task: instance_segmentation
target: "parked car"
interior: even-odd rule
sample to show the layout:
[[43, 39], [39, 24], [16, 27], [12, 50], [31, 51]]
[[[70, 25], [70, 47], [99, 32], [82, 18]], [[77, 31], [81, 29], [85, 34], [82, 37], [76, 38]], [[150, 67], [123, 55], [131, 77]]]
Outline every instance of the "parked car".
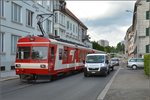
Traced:
[[130, 68], [135, 69], [140, 68], [144, 68], [144, 59], [142, 58], [130, 58], [127, 63], [127, 67]]
[[112, 68], [112, 71], [114, 66], [119, 66], [119, 58], [111, 58], [110, 64]]

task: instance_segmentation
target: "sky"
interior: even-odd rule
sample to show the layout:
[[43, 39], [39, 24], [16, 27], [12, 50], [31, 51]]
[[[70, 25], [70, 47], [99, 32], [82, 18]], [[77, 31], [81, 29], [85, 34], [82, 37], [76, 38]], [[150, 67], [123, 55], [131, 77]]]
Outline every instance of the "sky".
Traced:
[[[81, 1], [77, 0], [77, 1], [66, 0], [67, 4], [67, 8], [80, 20], [81, 20], [88, 29], [87, 34], [92, 38], [89, 40], [93, 41], [97, 41], [102, 39], [107, 40], [109, 41], [109, 45], [112, 46], [116, 46], [119, 42], [123, 41], [127, 30], [132, 24], [133, 13], [132, 12], [134, 9], [134, 7], [135, 1], [128, 1], [130, 0], [124, 1], [103, 1], [99, 0], [93, 1], [87, 1], [85, 0]], [[131, 12], [126, 12], [126, 10], [130, 10]]]

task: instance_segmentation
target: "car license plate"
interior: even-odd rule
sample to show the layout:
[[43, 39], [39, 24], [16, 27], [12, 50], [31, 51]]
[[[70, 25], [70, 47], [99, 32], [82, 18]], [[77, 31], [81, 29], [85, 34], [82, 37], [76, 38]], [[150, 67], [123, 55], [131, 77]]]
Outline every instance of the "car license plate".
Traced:
[[95, 74], [97, 72], [92, 72], [92, 74]]

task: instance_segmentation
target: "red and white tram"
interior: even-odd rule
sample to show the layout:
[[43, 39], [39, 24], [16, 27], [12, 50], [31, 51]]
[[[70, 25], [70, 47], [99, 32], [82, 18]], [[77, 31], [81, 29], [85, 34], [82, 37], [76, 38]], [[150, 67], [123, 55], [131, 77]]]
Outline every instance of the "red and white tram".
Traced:
[[52, 79], [52, 76], [57, 76], [58, 74], [65, 73], [72, 71], [79, 71], [83, 69], [84, 63], [83, 65], [83, 61], [85, 58], [86, 54], [91, 53], [100, 52], [102, 51], [99, 51], [81, 46], [64, 42], [59, 41], [57, 40], [44, 37], [36, 36], [28, 36], [26, 37], [20, 38], [17, 44], [17, 52], [15, 65], [16, 69], [16, 74], [20, 76], [21, 79], [33, 79], [35, 80], [42, 76]]

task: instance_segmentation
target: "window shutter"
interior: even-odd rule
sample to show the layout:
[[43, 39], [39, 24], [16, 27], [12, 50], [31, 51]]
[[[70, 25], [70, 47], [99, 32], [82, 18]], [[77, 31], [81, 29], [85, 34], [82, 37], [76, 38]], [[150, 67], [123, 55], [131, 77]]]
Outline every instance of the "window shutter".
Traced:
[[146, 11], [146, 19], [150, 19], [150, 11]]
[[146, 28], [146, 36], [149, 36], [150, 32], [149, 34], [150, 31], [150, 28]]
[[148, 2], [150, 2], [150, 0], [145, 0]]
[[146, 45], [146, 53], [150, 53], [150, 46], [148, 45]]

